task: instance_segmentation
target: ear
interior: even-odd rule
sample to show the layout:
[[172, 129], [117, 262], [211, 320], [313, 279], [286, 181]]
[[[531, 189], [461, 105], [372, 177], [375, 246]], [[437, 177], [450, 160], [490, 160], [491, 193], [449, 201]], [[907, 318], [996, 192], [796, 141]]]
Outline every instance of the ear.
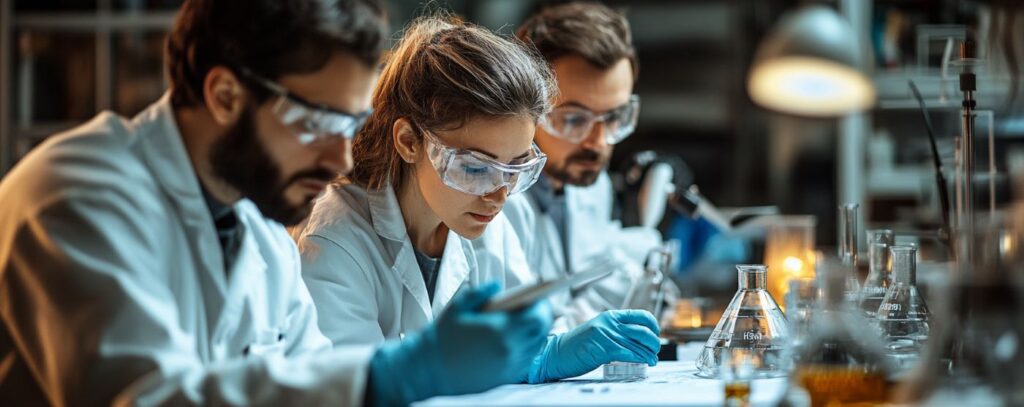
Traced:
[[233, 125], [244, 110], [246, 94], [240, 81], [233, 71], [223, 66], [214, 66], [206, 75], [203, 87], [203, 93], [205, 105], [215, 122], [223, 126]]
[[394, 122], [392, 129], [392, 135], [394, 144], [399, 154], [406, 163], [416, 163], [422, 144], [421, 140], [418, 136], [411, 123], [406, 118], [400, 118]]

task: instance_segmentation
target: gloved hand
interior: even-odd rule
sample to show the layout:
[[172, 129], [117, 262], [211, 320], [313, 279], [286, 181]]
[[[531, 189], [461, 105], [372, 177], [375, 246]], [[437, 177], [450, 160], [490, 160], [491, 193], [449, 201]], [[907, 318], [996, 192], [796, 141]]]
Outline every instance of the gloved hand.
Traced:
[[550, 337], [539, 355], [535, 358], [527, 379], [529, 383], [538, 383], [581, 375], [612, 361], [643, 363], [653, 366], [657, 364], [657, 355], [661, 345], [658, 336], [660, 332], [657, 321], [649, 312], [640, 310], [614, 310], [603, 312], [591, 320], [564, 334]]
[[544, 300], [528, 308], [514, 312], [482, 312], [481, 308], [500, 290], [498, 284], [491, 283], [481, 287], [464, 291], [453, 300], [435, 322], [418, 334], [407, 335], [403, 341], [388, 341], [376, 353], [370, 363], [370, 384], [367, 394], [367, 404], [379, 406], [405, 405], [434, 396], [481, 392], [499, 385], [521, 381], [546, 340], [552, 324], [551, 306]]

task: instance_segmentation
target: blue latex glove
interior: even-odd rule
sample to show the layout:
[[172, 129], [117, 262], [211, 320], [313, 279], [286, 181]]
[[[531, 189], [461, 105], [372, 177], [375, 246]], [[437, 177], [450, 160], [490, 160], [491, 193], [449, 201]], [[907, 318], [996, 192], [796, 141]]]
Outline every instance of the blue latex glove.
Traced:
[[604, 312], [569, 332], [556, 336], [551, 336], [539, 355], [535, 358], [528, 377], [528, 383], [538, 383], [581, 375], [612, 361], [643, 363], [653, 366], [657, 363], [657, 355], [661, 345], [658, 336], [660, 332], [657, 321], [649, 312], [640, 310], [613, 310]]
[[402, 406], [434, 396], [482, 392], [499, 385], [521, 381], [535, 357], [545, 343], [552, 324], [552, 311], [549, 303], [541, 301], [526, 309], [514, 312], [484, 312], [480, 311], [489, 299], [500, 290], [498, 284], [491, 283], [478, 288], [464, 291], [453, 300], [435, 322], [418, 334], [407, 335], [403, 341], [388, 341], [375, 354], [370, 363], [370, 385], [367, 396], [369, 404], [377, 406]]

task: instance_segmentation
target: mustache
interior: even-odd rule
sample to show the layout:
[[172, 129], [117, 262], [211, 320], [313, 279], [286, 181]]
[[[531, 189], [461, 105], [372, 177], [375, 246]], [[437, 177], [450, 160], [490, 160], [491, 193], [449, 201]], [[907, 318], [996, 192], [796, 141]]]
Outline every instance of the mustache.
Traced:
[[573, 153], [566, 158], [566, 163], [579, 162], [589, 162], [598, 161], [602, 157], [601, 153], [597, 151], [584, 149]]

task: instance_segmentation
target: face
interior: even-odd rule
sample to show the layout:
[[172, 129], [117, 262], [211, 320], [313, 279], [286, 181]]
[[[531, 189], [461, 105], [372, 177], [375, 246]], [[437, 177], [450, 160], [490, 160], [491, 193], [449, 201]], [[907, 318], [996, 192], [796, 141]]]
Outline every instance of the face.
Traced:
[[[212, 148], [210, 158], [214, 173], [232, 186], [243, 196], [253, 201], [265, 216], [288, 225], [298, 223], [309, 214], [314, 199], [332, 179], [351, 171], [351, 140], [340, 139], [303, 144], [299, 140], [300, 129], [290, 126], [285, 126], [273, 111], [272, 102], [276, 99], [272, 96], [269, 101], [256, 106], [250, 101], [237, 121]], [[369, 108], [372, 89], [378, 73], [348, 53], [338, 53], [333, 56], [324, 67], [312, 73], [282, 76], [276, 82], [303, 100], [353, 114], [364, 112]]]
[[[486, 227], [501, 210], [507, 198], [507, 187], [503, 187], [487, 195], [479, 196], [464, 193], [445, 185], [426, 155], [426, 150], [421, 144], [413, 170], [413, 179], [418, 185], [426, 204], [445, 226], [459, 235], [472, 240], [481, 235]], [[536, 125], [530, 117], [475, 118], [459, 129], [448, 131], [434, 131], [433, 134], [446, 146], [476, 151], [503, 163], [509, 163], [527, 156], [531, 149]]]
[[[587, 109], [597, 114], [602, 114], [627, 104], [633, 91], [633, 75], [630, 61], [624, 58], [608, 69], [597, 68], [578, 55], [569, 55], [554, 60], [552, 66], [560, 91], [554, 107], [573, 106]], [[536, 142], [540, 148], [549, 158], [544, 172], [551, 178], [568, 184], [584, 186], [592, 184], [607, 164], [611, 156], [612, 148], [605, 140], [605, 124], [598, 121], [591, 129], [589, 134], [578, 144], [562, 139], [547, 133], [542, 128], [538, 128]]]

